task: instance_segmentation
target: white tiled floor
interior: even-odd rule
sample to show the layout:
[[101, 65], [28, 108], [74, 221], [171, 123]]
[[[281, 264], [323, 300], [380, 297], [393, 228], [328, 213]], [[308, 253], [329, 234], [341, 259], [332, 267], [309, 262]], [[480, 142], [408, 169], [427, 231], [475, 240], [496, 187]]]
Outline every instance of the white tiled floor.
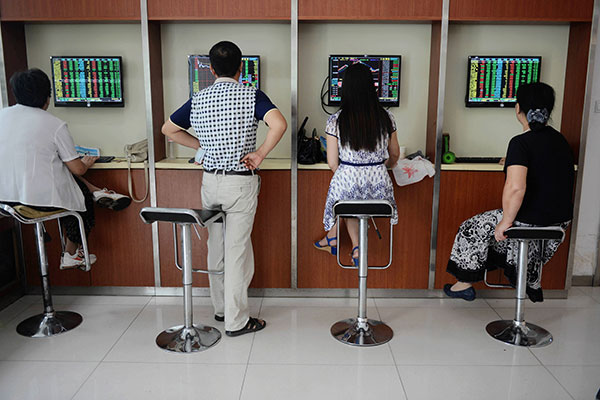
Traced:
[[[77, 311], [85, 317], [82, 325], [71, 332], [53, 338], [31, 339], [20, 337], [14, 330], [19, 321], [42, 310], [38, 296], [26, 296], [0, 312], [0, 399], [99, 399], [216, 399], [220, 400], [297, 399], [439, 399], [593, 399], [600, 386], [600, 289], [574, 288], [568, 300], [547, 300], [543, 304], [527, 304], [526, 320], [547, 328], [554, 336], [554, 342], [548, 347], [531, 350], [506, 346], [489, 338], [485, 332], [485, 325], [493, 320], [512, 317], [514, 302], [509, 300], [478, 300], [472, 303], [446, 299], [368, 299], [369, 317], [385, 320], [393, 329], [394, 337], [389, 344], [373, 348], [356, 348], [338, 343], [329, 334], [329, 327], [338, 320], [355, 316], [356, 299], [251, 298], [252, 315], [259, 315], [269, 323], [263, 332], [235, 338], [224, 337], [215, 347], [205, 352], [187, 355], [171, 354], [158, 348], [154, 341], [160, 330], [182, 323], [181, 298], [98, 296], [54, 296], [56, 309]], [[194, 298], [194, 321], [213, 325], [223, 332], [223, 323], [214, 321], [209, 298]]]

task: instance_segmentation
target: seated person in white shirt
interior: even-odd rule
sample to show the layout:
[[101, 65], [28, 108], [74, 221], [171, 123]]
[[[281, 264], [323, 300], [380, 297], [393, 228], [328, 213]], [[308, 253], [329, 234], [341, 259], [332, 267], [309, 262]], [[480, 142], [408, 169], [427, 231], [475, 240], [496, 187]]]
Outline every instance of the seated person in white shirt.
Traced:
[[[121, 209], [129, 205], [131, 199], [97, 187], [81, 178], [97, 158], [88, 156], [80, 158], [75, 149], [73, 141], [65, 122], [55, 117], [46, 111], [50, 103], [51, 85], [47, 75], [39, 69], [32, 69], [15, 73], [10, 80], [10, 85], [18, 104], [0, 110], [0, 192], [0, 202], [11, 204], [23, 204], [42, 211], [61, 209], [78, 211], [83, 219], [87, 236], [95, 223], [93, 205], [95, 200], [107, 207], [113, 205], [112, 209]], [[77, 220], [71, 216], [60, 220], [67, 238], [65, 251], [61, 258], [61, 269], [82, 267], [85, 263], [81, 246], [81, 239]], [[95, 255], [90, 254], [90, 260], [93, 264], [96, 260]], [[108, 198], [114, 201], [101, 200]]]

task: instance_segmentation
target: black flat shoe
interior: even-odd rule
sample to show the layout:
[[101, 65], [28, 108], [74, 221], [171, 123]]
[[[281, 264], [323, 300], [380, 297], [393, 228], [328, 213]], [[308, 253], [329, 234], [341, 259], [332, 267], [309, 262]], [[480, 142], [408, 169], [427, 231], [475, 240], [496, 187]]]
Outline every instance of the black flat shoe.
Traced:
[[224, 322], [225, 318], [224, 316], [220, 316], [216, 314], [215, 313], [214, 318], [215, 320], [219, 322]]
[[470, 287], [461, 291], [452, 291], [451, 289], [452, 285], [450, 284], [445, 284], [443, 288], [444, 292], [448, 297], [455, 298], [461, 298], [467, 301], [473, 301], [476, 297], [476, 293], [473, 287]]
[[266, 321], [262, 321], [256, 318], [250, 317], [245, 327], [239, 330], [233, 331], [225, 331], [226, 335], [232, 337], [239, 336], [245, 334], [259, 331], [265, 328], [266, 324]]

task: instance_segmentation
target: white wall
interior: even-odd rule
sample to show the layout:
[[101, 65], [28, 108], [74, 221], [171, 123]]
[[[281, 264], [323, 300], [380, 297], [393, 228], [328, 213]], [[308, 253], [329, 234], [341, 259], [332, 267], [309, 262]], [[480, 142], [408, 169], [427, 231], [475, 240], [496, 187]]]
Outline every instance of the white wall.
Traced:
[[[576, 236], [574, 264], [573, 274], [587, 276], [594, 275], [598, 261], [600, 222], [600, 110], [595, 112], [596, 102], [600, 108], [600, 49], [596, 48], [593, 76], [592, 90], [590, 94], [591, 106], [589, 113], [589, 122], [585, 149], [584, 170]], [[593, 38], [597, 44], [600, 37], [600, 30], [597, 38]]]
[[514, 108], [465, 108], [465, 99], [467, 76], [467, 59], [469, 55], [503, 55], [516, 56], [523, 55], [542, 56], [541, 80], [553, 87], [556, 93], [556, 102], [550, 124], [560, 130], [569, 33], [569, 25], [535, 25], [451, 24], [449, 28], [445, 106], [444, 113], [444, 131], [450, 134], [450, 148], [458, 156], [504, 156], [510, 138], [521, 132], [521, 126], [516, 120]]
[[54, 107], [52, 100], [49, 111], [54, 115], [66, 121], [76, 144], [100, 148], [102, 153], [108, 155], [124, 156], [123, 148], [125, 144], [136, 142], [146, 137], [145, 97], [143, 83], [143, 69], [141, 39], [141, 28], [139, 24], [26, 24], [25, 29], [28, 63], [29, 68], [36, 67], [44, 71], [51, 77], [50, 56], [123, 56], [123, 88], [125, 108], [78, 108]]
[[[212, 46], [222, 40], [229, 40], [237, 44], [241, 49], [243, 54], [252, 55], [260, 55], [261, 88], [282, 113], [290, 126], [291, 122], [290, 45], [290, 25], [286, 23], [215, 23], [201, 22], [199, 23], [181, 23], [163, 24], [161, 29], [162, 41], [165, 118], [189, 99], [188, 72], [187, 55], [192, 54], [207, 54]], [[290, 142], [291, 136], [289, 128], [284, 137], [274, 150], [269, 154], [269, 158], [290, 158], [291, 147]], [[192, 157], [195, 151], [175, 144], [175, 157]], [[263, 142], [267, 131], [266, 126], [261, 122], [259, 126], [257, 146]]]
[[[323, 136], [328, 115], [323, 112], [320, 105], [320, 92], [324, 80], [328, 75], [328, 56], [332, 54], [346, 54], [401, 55], [400, 106], [390, 108], [398, 127], [399, 144], [407, 146], [407, 153], [425, 149], [429, 75], [431, 24], [374, 23], [302, 23], [299, 27], [299, 88], [298, 93], [299, 123], [308, 115], [307, 131], [310, 135], [314, 127]], [[335, 112], [337, 108], [327, 107], [330, 112]]]

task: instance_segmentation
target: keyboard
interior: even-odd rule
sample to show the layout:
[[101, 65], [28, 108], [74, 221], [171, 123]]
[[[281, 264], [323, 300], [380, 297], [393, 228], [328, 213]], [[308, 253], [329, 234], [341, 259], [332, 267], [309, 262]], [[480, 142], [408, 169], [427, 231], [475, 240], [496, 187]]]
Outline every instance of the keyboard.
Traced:
[[112, 161], [115, 157], [116, 156], [99, 156], [99, 157], [96, 161], [96, 163], [108, 163]]
[[498, 164], [501, 159], [501, 157], [456, 157], [455, 162], [458, 163], [489, 163]]

